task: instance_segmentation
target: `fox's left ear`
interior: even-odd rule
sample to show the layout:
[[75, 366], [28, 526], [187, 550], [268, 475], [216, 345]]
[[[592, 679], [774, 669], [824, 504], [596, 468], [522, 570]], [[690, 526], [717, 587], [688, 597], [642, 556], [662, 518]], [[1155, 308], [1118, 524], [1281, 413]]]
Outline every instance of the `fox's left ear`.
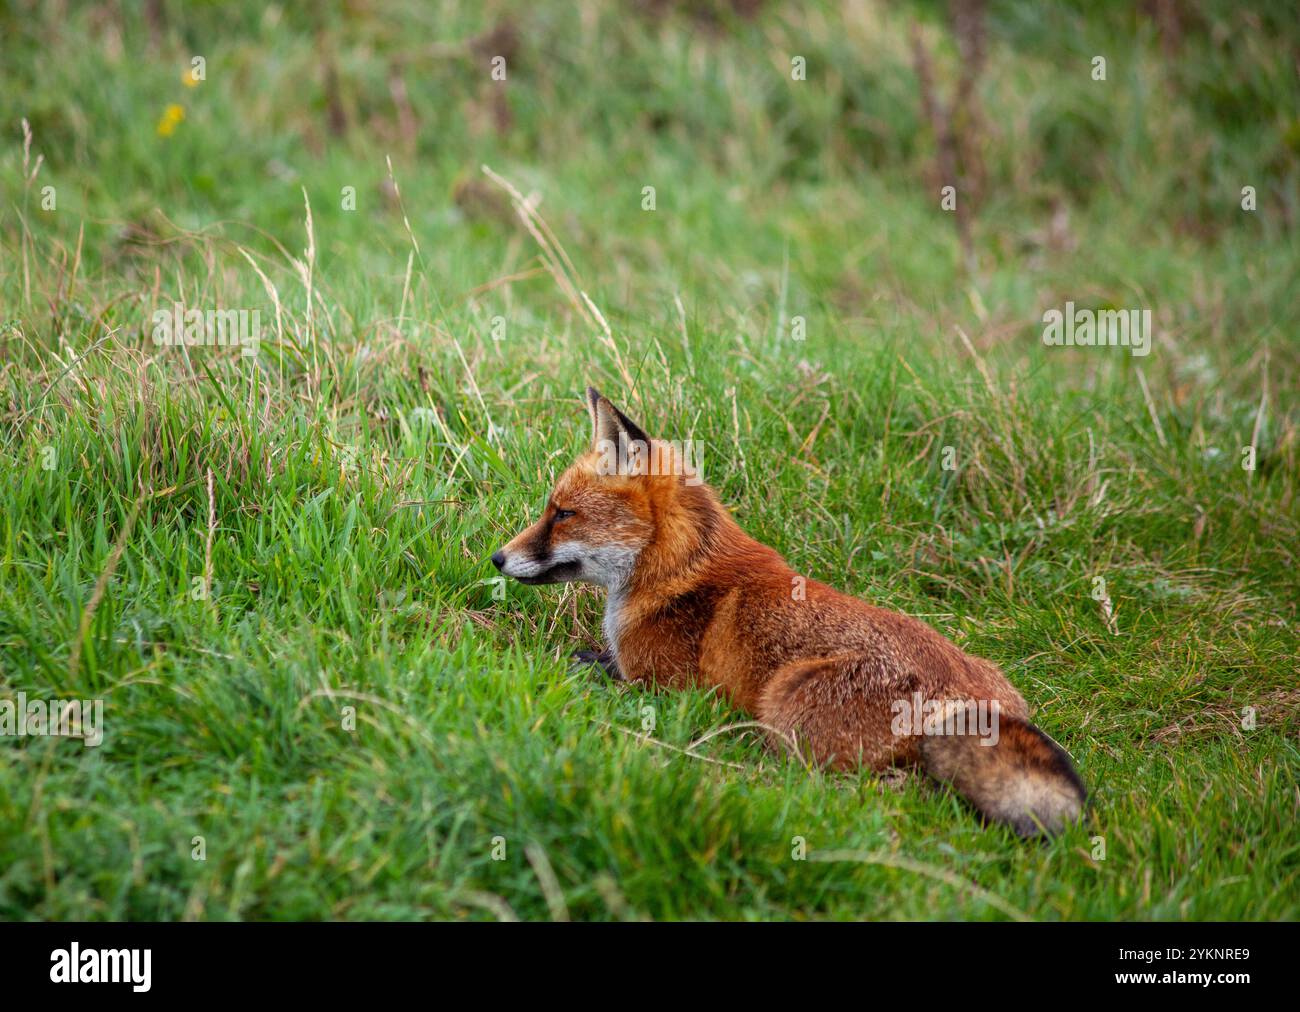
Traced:
[[592, 422], [592, 436], [593, 448], [599, 449], [602, 443], [618, 447], [620, 434], [625, 434], [627, 442], [640, 441], [648, 447], [650, 443], [650, 437], [635, 423], [626, 416], [610, 401], [592, 387], [587, 387], [587, 400]]

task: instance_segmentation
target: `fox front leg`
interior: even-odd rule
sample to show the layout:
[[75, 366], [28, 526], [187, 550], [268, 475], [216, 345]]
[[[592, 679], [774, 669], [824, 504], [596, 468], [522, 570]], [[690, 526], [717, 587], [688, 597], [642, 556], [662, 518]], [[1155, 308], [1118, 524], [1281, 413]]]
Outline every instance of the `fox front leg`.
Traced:
[[613, 654], [610, 650], [606, 649], [601, 651], [581, 650], [574, 652], [571, 667], [574, 671], [586, 668], [594, 668], [603, 673], [612, 680], [619, 681], [626, 681], [619, 668]]

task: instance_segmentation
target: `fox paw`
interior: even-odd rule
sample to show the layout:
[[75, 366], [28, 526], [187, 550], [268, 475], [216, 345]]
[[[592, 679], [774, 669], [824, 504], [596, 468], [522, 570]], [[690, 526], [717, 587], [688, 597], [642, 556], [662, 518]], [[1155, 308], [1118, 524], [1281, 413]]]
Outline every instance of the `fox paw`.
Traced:
[[593, 668], [615, 681], [625, 681], [610, 651], [579, 650], [573, 653], [570, 668], [575, 671], [581, 671]]

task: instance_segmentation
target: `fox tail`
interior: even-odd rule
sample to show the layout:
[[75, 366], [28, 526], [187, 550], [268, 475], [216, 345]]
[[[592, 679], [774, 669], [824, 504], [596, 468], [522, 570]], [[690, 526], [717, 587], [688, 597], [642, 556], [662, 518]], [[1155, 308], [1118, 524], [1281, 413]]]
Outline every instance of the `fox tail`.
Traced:
[[1052, 738], [1025, 719], [999, 715], [997, 743], [990, 745], [974, 733], [922, 736], [920, 748], [923, 769], [936, 780], [950, 785], [986, 819], [1006, 824], [1023, 837], [1054, 835], [1081, 816], [1087, 799], [1087, 791], [1068, 754]]

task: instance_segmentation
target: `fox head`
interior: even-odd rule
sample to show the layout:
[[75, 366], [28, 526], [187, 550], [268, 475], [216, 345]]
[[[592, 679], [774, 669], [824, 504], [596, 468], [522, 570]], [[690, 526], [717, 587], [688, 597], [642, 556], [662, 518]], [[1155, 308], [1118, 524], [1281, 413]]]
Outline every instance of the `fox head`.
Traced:
[[684, 500], [693, 493], [708, 495], [698, 479], [698, 464], [676, 444], [653, 439], [594, 388], [587, 388], [587, 399], [592, 425], [592, 446], [558, 478], [539, 519], [492, 555], [492, 562], [502, 573], [526, 584], [548, 584], [579, 580], [615, 590], [628, 584], [652, 545], [663, 546], [667, 529], [675, 525]]

